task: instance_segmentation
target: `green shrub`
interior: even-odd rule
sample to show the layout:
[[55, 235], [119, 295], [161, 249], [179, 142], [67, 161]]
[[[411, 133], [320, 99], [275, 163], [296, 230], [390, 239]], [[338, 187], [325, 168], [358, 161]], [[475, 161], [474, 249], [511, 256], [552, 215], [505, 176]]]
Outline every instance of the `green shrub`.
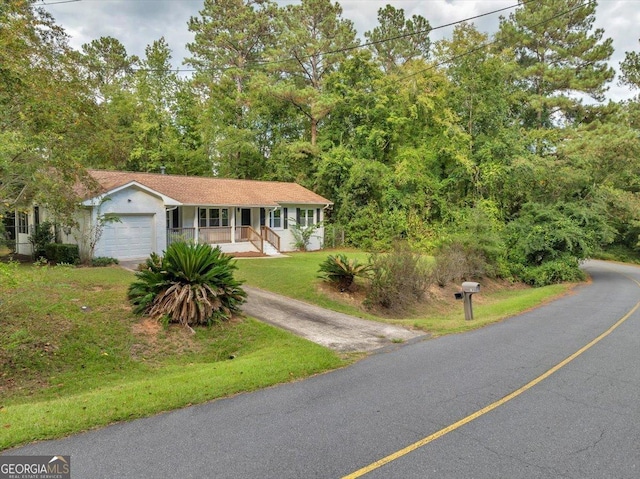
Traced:
[[507, 243], [510, 262], [530, 267], [541, 266], [546, 262], [561, 259], [568, 255], [579, 260], [590, 257], [603, 246], [611, 242], [614, 236], [612, 228], [606, 222], [606, 215], [595, 207], [591, 208], [581, 204], [560, 203], [552, 205], [547, 205], [536, 203], [527, 203], [523, 207], [518, 218], [507, 225]]
[[428, 284], [428, 277], [425, 266], [420, 255], [412, 251], [406, 242], [396, 242], [392, 251], [385, 254], [375, 254], [371, 256], [370, 263], [372, 272], [369, 290], [365, 302], [368, 307], [380, 307], [397, 312], [401, 312], [407, 309], [421, 299]]
[[112, 265], [116, 265], [119, 264], [119, 260], [115, 258], [109, 257], [96, 257], [91, 259], [91, 265], [94, 267], [104, 267]]
[[507, 255], [503, 232], [503, 226], [497, 206], [489, 200], [482, 200], [473, 206], [452, 211], [452, 222], [436, 234], [439, 240], [435, 242], [435, 265], [433, 270], [434, 280], [441, 286], [452, 282], [483, 277], [510, 277], [510, 269], [506, 260]]
[[583, 281], [585, 278], [585, 273], [580, 269], [578, 260], [568, 255], [566, 255], [558, 259], [547, 261], [538, 266], [522, 267], [517, 272], [517, 276], [524, 282], [535, 287], [539, 287], [566, 282]]
[[75, 264], [79, 262], [79, 250], [78, 245], [72, 244], [49, 243], [45, 247], [45, 257], [50, 261], [57, 263]]
[[178, 242], [170, 245], [163, 258], [153, 253], [146, 261], [146, 267], [136, 273], [137, 280], [129, 286], [128, 297], [134, 306], [134, 312], [158, 319], [167, 316], [171, 322], [176, 322], [187, 326], [203, 324], [209, 325], [217, 321], [230, 319], [233, 313], [239, 312], [239, 308], [246, 298], [246, 292], [240, 288], [241, 282], [236, 280], [233, 275], [236, 266], [231, 257], [224, 255], [219, 248], [214, 248], [206, 244], [191, 245]]
[[55, 238], [55, 234], [53, 230], [54, 226], [51, 222], [45, 221], [35, 226], [34, 232], [28, 237], [29, 241], [32, 246], [32, 255], [34, 259], [42, 257], [46, 257], [46, 252], [45, 250], [47, 245], [54, 242]]
[[365, 276], [370, 270], [370, 265], [359, 263], [357, 259], [349, 259], [343, 254], [329, 255], [324, 262], [320, 264], [319, 277], [337, 285], [340, 290], [344, 291], [350, 288], [356, 276]]
[[295, 240], [291, 243], [298, 251], [307, 251], [312, 237], [315, 233], [322, 225], [321, 223], [316, 223], [312, 225], [304, 227], [296, 222], [295, 218], [289, 218], [289, 229]]

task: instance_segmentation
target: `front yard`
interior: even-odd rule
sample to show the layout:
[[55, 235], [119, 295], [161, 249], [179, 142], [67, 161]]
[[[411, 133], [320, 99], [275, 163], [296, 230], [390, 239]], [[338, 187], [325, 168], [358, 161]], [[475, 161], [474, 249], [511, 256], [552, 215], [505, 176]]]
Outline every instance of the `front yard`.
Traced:
[[[422, 330], [436, 336], [476, 329], [512, 316], [566, 293], [572, 286], [567, 284], [554, 285], [540, 288], [532, 288], [519, 284], [481, 279], [481, 293], [474, 295], [473, 300], [475, 321], [465, 321], [462, 302], [454, 300], [454, 293], [460, 290], [459, 285], [449, 285], [443, 288], [431, 286], [421, 302], [409, 311], [400, 315], [382, 310], [371, 311], [362, 306], [366, 286], [361, 278], [356, 278], [355, 290], [341, 293], [318, 279], [318, 265], [332, 252], [322, 251], [309, 253], [294, 253], [285, 258], [273, 259], [243, 259], [238, 261], [238, 276], [251, 285], [331, 309], [367, 319], [401, 325]], [[362, 251], [342, 251], [346, 256], [367, 263], [369, 255]]]
[[10, 286], [5, 280], [0, 285], [0, 450], [23, 443], [61, 436], [122, 420], [127, 420], [297, 379], [341, 366], [349, 362], [333, 352], [283, 331], [250, 319], [239, 319], [210, 328], [197, 328], [194, 335], [178, 325], [167, 328], [132, 315], [125, 296], [134, 274], [119, 267], [94, 268], [45, 267], [20, 266], [17, 284]]
[[[209, 328], [197, 328], [194, 335], [179, 326], [163, 327], [156, 323], [133, 315], [126, 299], [126, 290], [134, 278], [133, 273], [118, 267], [97, 268], [43, 267], [0, 265], [0, 344], [0, 450], [32, 441], [57, 437], [123, 420], [127, 420], [297, 379], [346, 365], [355, 358], [345, 357], [283, 331], [248, 318], [241, 318]], [[318, 266], [328, 252], [294, 254], [284, 259], [239, 259], [237, 276], [249, 284], [333, 309], [373, 320], [391, 322], [422, 329], [438, 335], [475, 328], [510, 316], [566, 291], [569, 286], [529, 289], [489, 285], [475, 298], [477, 320], [465, 323], [461, 304], [453, 299], [454, 288], [433, 290], [423, 303], [401, 318], [371, 313], [361, 306], [362, 282], [354, 292], [340, 293], [326, 286], [317, 277]], [[346, 255], [366, 261], [366, 253], [347, 251]]]

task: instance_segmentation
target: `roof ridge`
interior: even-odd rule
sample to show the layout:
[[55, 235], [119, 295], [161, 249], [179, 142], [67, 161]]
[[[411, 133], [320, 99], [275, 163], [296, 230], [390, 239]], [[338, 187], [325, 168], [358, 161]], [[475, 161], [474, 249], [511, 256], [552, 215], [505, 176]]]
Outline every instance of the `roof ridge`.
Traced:
[[167, 173], [145, 172], [118, 170], [87, 169], [88, 172], [129, 175], [148, 175], [156, 177], [170, 177], [177, 178], [217, 180], [229, 181], [248, 182], [271, 183], [284, 184], [288, 185], [293, 184], [306, 188], [295, 181], [266, 180], [237, 178], [232, 178], [209, 176], [188, 175], [172, 174]]

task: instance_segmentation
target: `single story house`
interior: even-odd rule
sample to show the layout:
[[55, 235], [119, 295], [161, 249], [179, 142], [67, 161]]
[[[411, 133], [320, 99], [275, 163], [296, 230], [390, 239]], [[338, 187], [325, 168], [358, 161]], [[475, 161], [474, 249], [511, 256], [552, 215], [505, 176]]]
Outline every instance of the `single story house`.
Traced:
[[[81, 243], [79, 232], [94, 229], [101, 214], [116, 217], [117, 221], [106, 223], [94, 249], [94, 255], [127, 260], [147, 258], [151, 252], [162, 253], [171, 242], [183, 240], [216, 245], [228, 253], [257, 252], [270, 255], [297, 250], [292, 229], [315, 228], [306, 249], [317, 250], [322, 248], [324, 235], [323, 222], [326, 208], [332, 205], [331, 201], [295, 183], [230, 179], [116, 171], [88, 170], [98, 187], [97, 193], [81, 193], [84, 217], [78, 219], [80, 226], [78, 231], [67, 231], [62, 234], [62, 243]], [[29, 213], [17, 213], [14, 226], [18, 254], [32, 254], [28, 238], [35, 225], [47, 219], [46, 210], [35, 206]]]

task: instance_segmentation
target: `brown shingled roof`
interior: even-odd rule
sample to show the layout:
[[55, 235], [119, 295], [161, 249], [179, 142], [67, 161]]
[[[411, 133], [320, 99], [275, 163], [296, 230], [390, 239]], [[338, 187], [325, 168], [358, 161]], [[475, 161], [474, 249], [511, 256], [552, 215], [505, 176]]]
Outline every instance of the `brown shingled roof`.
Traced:
[[130, 172], [95, 170], [88, 170], [89, 175], [96, 180], [104, 193], [134, 181], [185, 205], [217, 205], [240, 206], [277, 206], [281, 204], [332, 204], [332, 202], [295, 183], [265, 181], [228, 179]]

